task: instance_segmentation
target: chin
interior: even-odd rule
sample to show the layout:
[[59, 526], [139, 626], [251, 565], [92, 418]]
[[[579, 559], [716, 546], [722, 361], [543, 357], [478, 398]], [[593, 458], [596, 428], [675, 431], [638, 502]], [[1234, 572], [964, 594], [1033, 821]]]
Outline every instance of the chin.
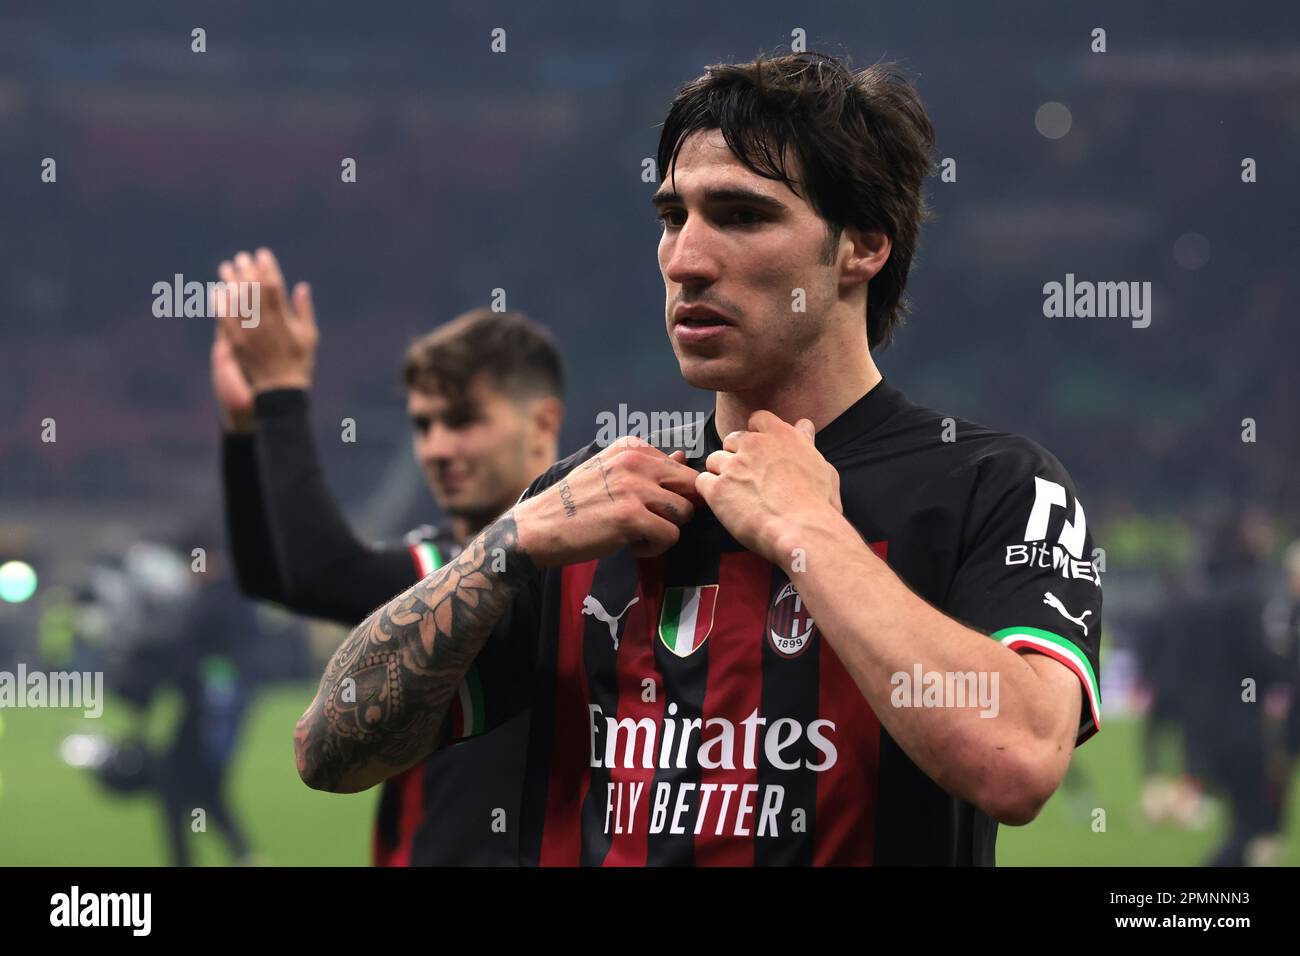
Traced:
[[688, 356], [679, 356], [679, 369], [684, 380], [690, 385], [697, 388], [719, 392], [739, 391], [753, 386], [758, 377], [753, 372], [734, 360], [718, 358], [705, 359]]

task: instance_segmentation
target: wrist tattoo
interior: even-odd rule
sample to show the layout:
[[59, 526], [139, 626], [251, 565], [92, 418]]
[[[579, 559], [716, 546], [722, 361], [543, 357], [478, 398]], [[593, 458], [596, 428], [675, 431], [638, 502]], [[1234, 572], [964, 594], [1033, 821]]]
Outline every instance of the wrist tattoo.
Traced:
[[577, 512], [576, 504], [574, 501], [572, 492], [567, 479], [566, 479], [559, 484], [559, 495], [567, 518], [571, 518], [575, 516]]

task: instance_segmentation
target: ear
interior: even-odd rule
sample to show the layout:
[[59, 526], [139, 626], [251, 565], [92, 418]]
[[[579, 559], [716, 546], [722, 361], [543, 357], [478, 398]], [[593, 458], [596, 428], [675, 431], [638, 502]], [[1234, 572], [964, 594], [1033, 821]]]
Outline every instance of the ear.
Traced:
[[877, 275], [887, 262], [892, 248], [892, 241], [884, 231], [868, 231], [854, 227], [845, 227], [842, 233], [839, 250], [839, 259], [842, 264], [841, 273], [841, 285], [853, 286], [864, 284]]
[[529, 411], [529, 420], [535, 435], [557, 441], [562, 424], [564, 415], [564, 406], [560, 398], [549, 396], [532, 401]]

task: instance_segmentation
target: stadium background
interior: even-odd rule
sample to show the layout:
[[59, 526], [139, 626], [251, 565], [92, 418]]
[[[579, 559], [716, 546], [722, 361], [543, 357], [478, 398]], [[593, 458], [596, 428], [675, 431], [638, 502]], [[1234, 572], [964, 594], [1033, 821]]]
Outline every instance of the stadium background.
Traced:
[[[98, 561], [140, 540], [207, 549], [220, 568], [219, 433], [207, 373], [211, 320], [152, 316], [153, 284], [177, 274], [204, 282], [233, 250], [270, 245], [290, 279], [312, 281], [322, 333], [313, 402], [328, 477], [364, 536], [387, 539], [431, 518], [432, 503], [411, 460], [396, 371], [401, 348], [422, 330], [488, 300], [493, 288], [556, 332], [572, 372], [562, 453], [589, 441], [601, 410], [707, 408], [706, 397], [682, 384], [664, 335], [655, 225], [641, 171], [672, 93], [706, 64], [777, 50], [801, 27], [810, 49], [850, 56], [856, 65], [896, 58], [915, 78], [939, 135], [935, 158], [957, 158], [957, 182], [929, 184], [934, 209], [909, 286], [914, 315], [880, 365], [915, 400], [1040, 440], [1070, 468], [1107, 557], [1103, 732], [1078, 753], [1076, 774], [1030, 827], [1000, 830], [1000, 863], [1200, 863], [1223, 833], [1221, 808], [1199, 831], [1146, 823], [1140, 811], [1135, 647], [1161, 577], [1195, 561], [1202, 526], [1225, 509], [1257, 508], [1284, 544], [1300, 530], [1293, 471], [1300, 451], [1296, 252], [1300, 218], [1300, 42], [1292, 4], [1099, 3], [1063, 12], [1028, 3], [790, 4], [759, 0], [738, 8], [622, 2], [544, 10], [532, 5], [441, 3], [425, 13], [333, 1], [285, 9], [247, 3], [145, 3], [0, 15], [0, 560], [29, 561], [41, 581], [30, 601], [0, 605], [0, 666], [72, 659], [57, 613]], [[111, 798], [89, 773], [61, 762], [60, 741], [90, 724], [67, 711], [0, 711], [0, 864], [161, 863], [166, 855], [156, 810], [146, 798]], [[233, 795], [260, 858], [272, 864], [363, 863], [373, 798], [312, 794], [295, 778], [289, 735], [319, 672], [308, 652], [283, 654], [258, 692], [234, 762]], [[1123, 319], [1044, 319], [1041, 286], [1065, 278], [1152, 282], [1155, 318], [1144, 330]], [[1051, 140], [1035, 129], [1035, 112], [1049, 100], [1067, 104], [1073, 119], [1067, 136]], [[165, 739], [178, 704], [163, 692], [147, 717], [151, 736]], [[112, 700], [93, 732], [120, 733], [130, 719]], [[192, 839], [200, 862], [225, 862], [218, 840], [209, 833]], [[293, 637], [320, 652], [338, 632]], [[342, 418], [357, 421], [357, 442], [337, 441]], [[357, 182], [340, 182], [341, 158], [357, 159]], [[1282, 862], [1300, 863], [1300, 838], [1291, 832]], [[42, 158], [57, 159], [57, 184], [40, 181]], [[507, 53], [489, 52], [494, 27], [507, 29]], [[1242, 158], [1258, 161], [1258, 183], [1241, 182]], [[1107, 53], [1089, 52], [1094, 27], [1107, 30]], [[191, 53], [192, 28], [206, 29], [207, 53]], [[1092, 832], [1092, 808], [1107, 808], [1107, 832]], [[284, 619], [262, 614], [267, 633], [290, 632]], [[39, 440], [45, 418], [57, 420], [57, 443]], [[1244, 417], [1257, 420], [1258, 441], [1240, 440]]]

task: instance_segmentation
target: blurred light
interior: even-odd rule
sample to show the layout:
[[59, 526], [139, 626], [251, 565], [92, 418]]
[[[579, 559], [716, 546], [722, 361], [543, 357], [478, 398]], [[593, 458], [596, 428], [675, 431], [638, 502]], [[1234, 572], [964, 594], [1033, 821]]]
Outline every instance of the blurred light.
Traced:
[[1035, 116], [1035, 126], [1039, 133], [1049, 139], [1061, 139], [1070, 131], [1072, 124], [1072, 114], [1068, 107], [1061, 103], [1052, 100], [1041, 105], [1038, 109]]
[[1210, 255], [1210, 242], [1204, 235], [1190, 231], [1178, 237], [1173, 243], [1172, 254], [1177, 264], [1185, 270], [1194, 271], [1204, 267], [1208, 262]]
[[106, 762], [113, 747], [103, 738], [95, 735], [75, 734], [64, 739], [60, 746], [60, 754], [63, 761], [70, 766], [82, 768], [97, 768]]
[[12, 603], [21, 603], [32, 597], [37, 588], [37, 579], [34, 569], [26, 562], [14, 560], [0, 564], [0, 600]]

